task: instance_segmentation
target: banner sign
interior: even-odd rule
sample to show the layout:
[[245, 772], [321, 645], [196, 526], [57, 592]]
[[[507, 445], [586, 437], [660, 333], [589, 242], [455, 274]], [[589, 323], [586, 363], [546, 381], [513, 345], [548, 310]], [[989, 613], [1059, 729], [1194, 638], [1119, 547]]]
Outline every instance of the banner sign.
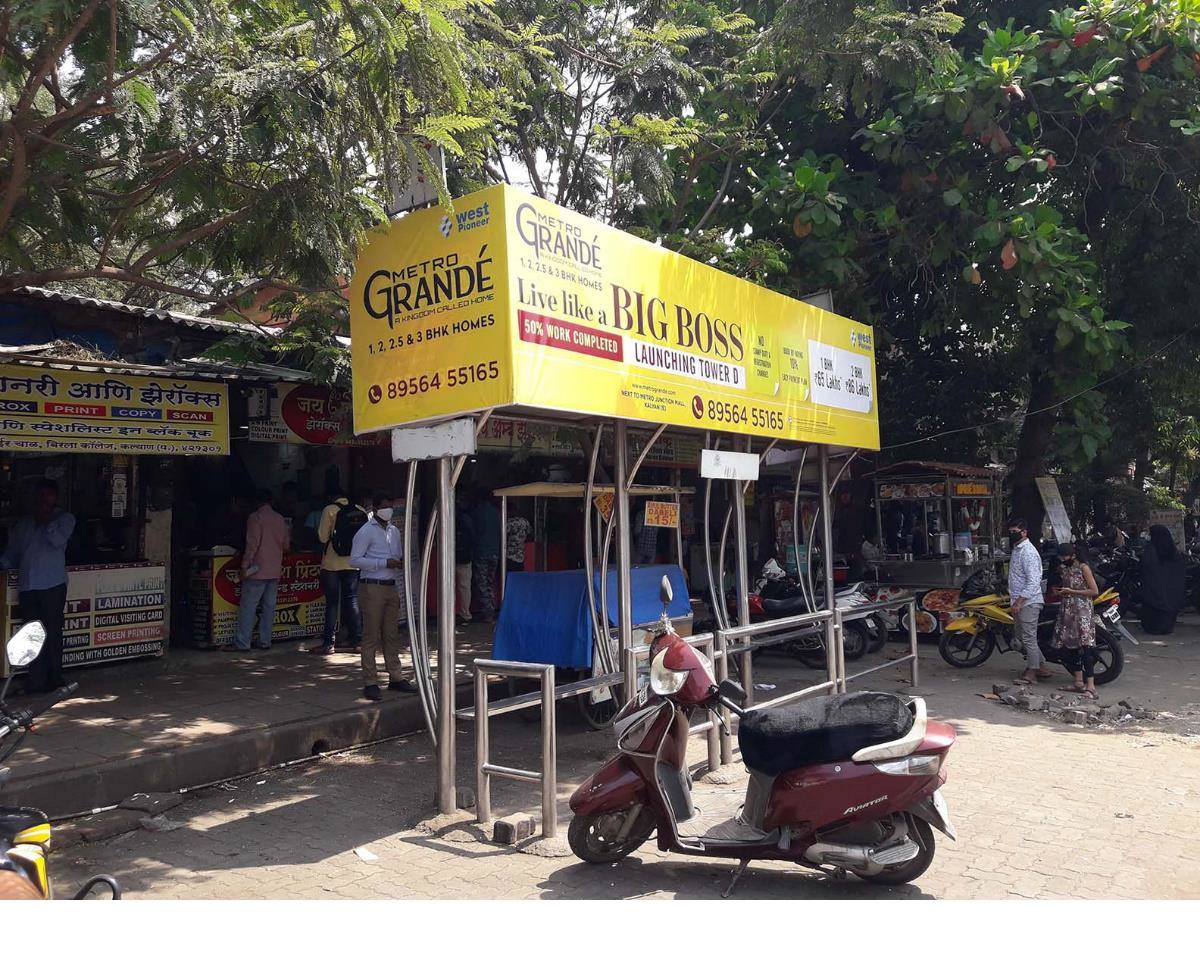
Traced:
[[355, 432], [362, 433], [494, 407], [513, 405], [877, 450], [880, 442], [872, 329], [735, 277], [505, 185], [497, 185], [454, 202], [451, 214], [436, 207], [413, 213], [373, 234], [360, 254], [350, 291]]
[[[272, 631], [273, 640], [313, 635], [321, 631], [324, 623], [324, 594], [320, 584], [320, 555], [313, 553], [297, 553], [284, 556], [277, 594], [276, 608]], [[197, 621], [195, 625], [198, 641], [220, 646], [233, 640], [241, 594], [240, 555], [213, 555], [193, 564], [190, 590], [199, 609], [207, 599], [206, 622]]]
[[189, 380], [35, 368], [5, 364], [0, 365], [0, 449], [52, 452], [83, 452], [168, 455], [229, 455], [228, 389], [227, 385]]
[[[121, 565], [77, 566], [69, 568], [63, 639], [63, 665], [70, 667], [138, 657], [162, 655], [164, 646], [165, 566], [138, 563]], [[9, 636], [22, 625], [16, 572], [6, 575]]]
[[[1035, 477], [1035, 482], [1044, 505], [1047, 518], [1051, 525], [1056, 542], [1063, 543], [1072, 541], [1071, 522], [1055, 479], [1051, 476]], [[1030, 528], [1031, 535], [1041, 529]]]
[[645, 506], [644, 524], [648, 527], [676, 528], [679, 524], [679, 504], [674, 502], [647, 500]]
[[248, 437], [250, 441], [318, 445], [345, 446], [386, 445], [386, 438], [379, 434], [357, 437], [353, 433], [350, 393], [339, 390], [305, 383], [276, 383], [276, 395], [271, 399], [269, 415], [265, 418], [248, 421]]

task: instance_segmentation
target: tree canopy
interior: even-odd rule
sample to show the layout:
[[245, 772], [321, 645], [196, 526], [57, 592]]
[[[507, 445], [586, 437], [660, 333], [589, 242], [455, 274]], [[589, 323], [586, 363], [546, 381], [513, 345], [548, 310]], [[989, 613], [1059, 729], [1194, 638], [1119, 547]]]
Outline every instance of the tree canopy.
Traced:
[[402, 3], [320, 0], [149, 4], [138, 0], [34, 0], [0, 4], [0, 287], [62, 282], [135, 299], [233, 307], [271, 288], [277, 313], [293, 323], [289, 351], [334, 355], [330, 326], [345, 323], [340, 287], [363, 231], [384, 218], [390, 183], [435, 146], [446, 150], [451, 194], [502, 179], [794, 296], [832, 289], [837, 309], [877, 327], [884, 441], [894, 454], [1014, 460], [1013, 501], [1031, 519], [1041, 515], [1031, 478], [1050, 467], [1103, 519], [1106, 505], [1129, 508], [1128, 480], [1166, 499], [1192, 482], [1200, 448], [1194, 405], [1200, 208], [1200, 0], [1104, 0], [1058, 9], [1025, 0], [828, 0], [658, 0], [634, 6], [605, 0], [406, 0]]

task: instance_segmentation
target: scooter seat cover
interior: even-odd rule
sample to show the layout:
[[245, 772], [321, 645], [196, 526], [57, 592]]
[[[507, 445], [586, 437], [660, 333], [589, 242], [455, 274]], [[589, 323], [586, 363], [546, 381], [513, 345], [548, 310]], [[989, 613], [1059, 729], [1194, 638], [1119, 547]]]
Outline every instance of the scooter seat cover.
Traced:
[[908, 732], [913, 722], [913, 715], [904, 699], [892, 694], [877, 692], [856, 692], [812, 698], [788, 705], [747, 713], [739, 722], [738, 739], [744, 765], [753, 770], [773, 776], [805, 766], [848, 761], [856, 751], [869, 746], [898, 739]]

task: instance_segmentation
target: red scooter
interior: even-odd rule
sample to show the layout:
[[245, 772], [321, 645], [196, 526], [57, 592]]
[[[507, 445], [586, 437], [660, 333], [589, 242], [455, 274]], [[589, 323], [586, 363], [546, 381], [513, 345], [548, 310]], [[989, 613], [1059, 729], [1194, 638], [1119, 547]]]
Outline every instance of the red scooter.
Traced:
[[[933, 827], [954, 840], [955, 832], [939, 788], [945, 782], [944, 763], [956, 736], [952, 726], [927, 720], [924, 700], [867, 691], [819, 697], [765, 710], [742, 710], [745, 693], [733, 680], [716, 684], [708, 660], [674, 632], [666, 613], [672, 589], [664, 577], [661, 593], [665, 611], [652, 643], [649, 687], [626, 704], [614, 721], [619, 753], [577, 789], [569, 802], [574, 815], [567, 836], [573, 852], [585, 862], [609, 864], [628, 856], [657, 831], [657, 846], [662, 851], [739, 859], [740, 864], [725, 894], [729, 895], [750, 860], [783, 860], [844, 878], [848, 871], [869, 882], [892, 885], [913, 881], [928, 869], [934, 856]], [[731, 813], [699, 813], [694, 805], [686, 755], [692, 714], [722, 707], [739, 716], [738, 743], [750, 777], [744, 802]]]

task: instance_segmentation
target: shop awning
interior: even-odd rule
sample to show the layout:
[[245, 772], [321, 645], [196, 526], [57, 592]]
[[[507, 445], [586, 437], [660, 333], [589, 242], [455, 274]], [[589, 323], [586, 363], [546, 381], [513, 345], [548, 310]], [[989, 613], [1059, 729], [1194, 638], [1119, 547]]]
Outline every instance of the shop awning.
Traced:
[[[537, 497], [582, 498], [586, 490], [586, 484], [576, 483], [535, 482], [494, 490], [494, 495], [500, 497]], [[630, 496], [651, 496], [695, 493], [693, 488], [657, 485], [636, 485], [630, 488]], [[593, 486], [593, 496], [600, 496], [612, 494], [614, 489], [613, 485], [597, 484]]]

